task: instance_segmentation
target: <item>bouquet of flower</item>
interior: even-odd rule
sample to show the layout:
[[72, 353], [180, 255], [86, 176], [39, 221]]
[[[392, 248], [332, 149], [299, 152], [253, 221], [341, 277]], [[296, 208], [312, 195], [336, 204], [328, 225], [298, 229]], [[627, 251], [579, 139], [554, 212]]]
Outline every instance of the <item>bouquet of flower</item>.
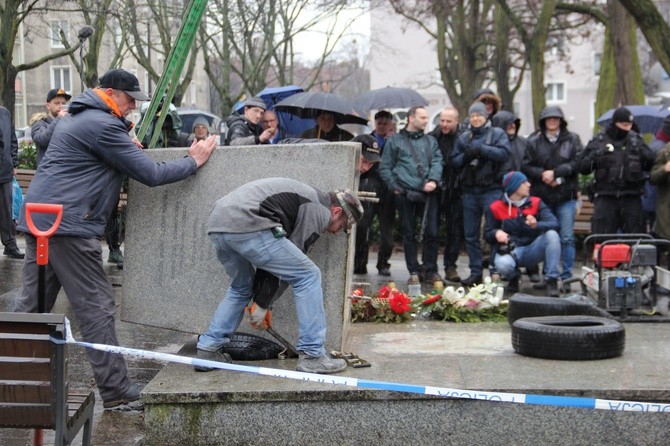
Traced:
[[463, 287], [455, 288], [450, 286], [444, 289], [441, 294], [433, 293], [413, 302], [413, 309], [419, 317], [437, 319], [446, 321], [463, 322], [502, 321], [506, 320], [507, 302], [503, 300], [503, 288], [491, 282], [490, 278], [486, 278], [484, 282], [469, 289], [467, 294]]
[[442, 289], [436, 289], [425, 295], [412, 299], [394, 287], [385, 286], [379, 289], [375, 295], [371, 297], [364, 296], [363, 289], [353, 290], [351, 313], [353, 322], [404, 322], [416, 317], [458, 322], [506, 321], [507, 301], [502, 300], [503, 294], [503, 288], [493, 283], [488, 277], [484, 283], [470, 288], [467, 293], [462, 287], [457, 288], [449, 287]]
[[388, 323], [393, 322], [398, 323], [410, 320], [412, 316], [410, 312], [412, 300], [404, 293], [395, 288], [385, 286], [379, 289], [375, 297], [364, 297], [362, 288], [355, 290], [352, 294], [352, 305], [351, 310], [353, 322], [366, 322], [371, 321]]

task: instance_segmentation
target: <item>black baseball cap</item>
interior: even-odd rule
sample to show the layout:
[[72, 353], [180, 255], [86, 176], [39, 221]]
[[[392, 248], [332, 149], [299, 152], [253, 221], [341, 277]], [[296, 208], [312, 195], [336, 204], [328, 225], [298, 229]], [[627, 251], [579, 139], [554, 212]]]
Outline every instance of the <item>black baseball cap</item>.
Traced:
[[379, 145], [375, 137], [371, 135], [367, 134], [363, 134], [357, 136], [350, 141], [355, 142], [360, 142], [362, 145], [362, 150], [361, 155], [367, 160], [374, 163], [381, 161]]
[[100, 87], [105, 88], [110, 88], [123, 91], [136, 100], [145, 101], [150, 101], [149, 97], [141, 91], [138, 79], [133, 74], [122, 69], [113, 69], [106, 72], [103, 76], [99, 78]]
[[71, 95], [67, 94], [64, 90], [59, 88], [60, 89], [52, 89], [47, 93], [46, 102], [50, 102], [54, 98], [59, 96], [64, 98], [67, 102], [71, 99]]

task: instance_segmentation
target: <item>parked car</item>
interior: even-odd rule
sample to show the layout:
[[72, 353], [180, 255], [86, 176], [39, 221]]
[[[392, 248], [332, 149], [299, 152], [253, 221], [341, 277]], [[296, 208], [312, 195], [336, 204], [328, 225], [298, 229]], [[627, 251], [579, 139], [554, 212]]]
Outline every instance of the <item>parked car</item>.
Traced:
[[15, 131], [18, 142], [20, 143], [24, 141], [28, 143], [32, 142], [31, 133], [31, 129], [30, 125], [22, 128], [16, 128]]

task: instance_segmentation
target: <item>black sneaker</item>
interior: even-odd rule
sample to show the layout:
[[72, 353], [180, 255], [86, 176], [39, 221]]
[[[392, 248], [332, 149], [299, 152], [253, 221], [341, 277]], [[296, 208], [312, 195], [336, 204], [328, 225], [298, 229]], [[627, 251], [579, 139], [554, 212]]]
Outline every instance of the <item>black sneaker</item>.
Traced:
[[13, 259], [24, 259], [25, 255], [26, 254], [19, 252], [21, 251], [17, 248], [13, 249], [9, 249], [5, 248], [3, 254]]
[[382, 276], [390, 277], [391, 275], [390, 269], [386, 267], [385, 267], [378, 270], [378, 274]]
[[470, 275], [469, 277], [461, 281], [461, 284], [465, 286], [469, 286], [470, 287], [475, 285], [480, 284], [483, 282], [482, 277], [481, 275]]
[[505, 286], [505, 290], [511, 293], [517, 293], [519, 290], [519, 276], [513, 277], [515, 278], [510, 279], [506, 287]]
[[532, 288], [535, 290], [546, 290], [547, 288], [547, 284], [545, 280], [542, 281], [538, 283], [534, 284], [533, 284]]
[[542, 279], [538, 271], [536, 270], [531, 270], [526, 272], [529, 277], [530, 282], [534, 283], [538, 283], [541, 282]]
[[548, 296], [553, 297], [559, 297], [560, 295], [557, 284], [557, 279], [545, 279], [547, 291]]
[[136, 401], [140, 398], [140, 388], [137, 384], [132, 384], [128, 390], [127, 390], [120, 396], [103, 401], [103, 405], [104, 409], [112, 409], [117, 407], [123, 405]]
[[[227, 363], [232, 363], [232, 359], [228, 353], [223, 353], [220, 351], [209, 351], [205, 350], [197, 349], [197, 359], [213, 361]], [[194, 370], [197, 372], [208, 372], [216, 369], [210, 367], [194, 365]]]
[[354, 268], [354, 272], [352, 272], [356, 275], [366, 275], [367, 273], [367, 268], [365, 267], [361, 267], [363, 268]]

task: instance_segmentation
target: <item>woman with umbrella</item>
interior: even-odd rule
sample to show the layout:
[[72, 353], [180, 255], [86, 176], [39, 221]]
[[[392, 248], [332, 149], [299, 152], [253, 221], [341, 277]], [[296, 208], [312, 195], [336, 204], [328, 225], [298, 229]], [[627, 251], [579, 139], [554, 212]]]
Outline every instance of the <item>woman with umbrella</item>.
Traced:
[[334, 114], [328, 111], [320, 111], [316, 118], [316, 126], [302, 133], [301, 138], [310, 139], [321, 139], [333, 142], [349, 141], [354, 137], [351, 133], [338, 127], [336, 123], [336, 119]]

